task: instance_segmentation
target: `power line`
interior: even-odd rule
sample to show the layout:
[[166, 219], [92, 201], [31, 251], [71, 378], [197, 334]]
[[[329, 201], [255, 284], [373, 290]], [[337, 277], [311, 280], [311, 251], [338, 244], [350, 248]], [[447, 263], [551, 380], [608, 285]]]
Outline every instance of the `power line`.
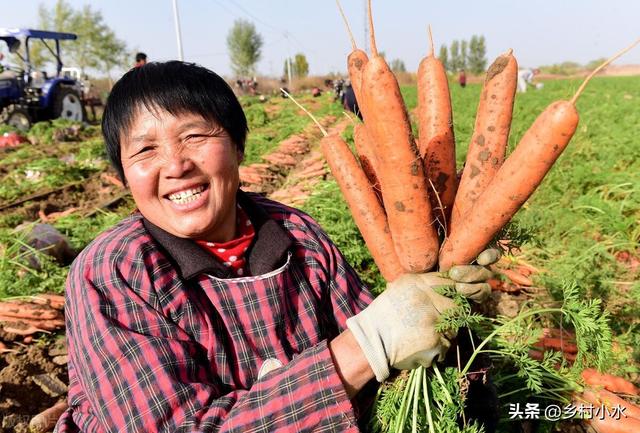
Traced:
[[243, 7], [233, 0], [228, 0], [247, 15], [252, 18], [256, 21], [266, 26], [271, 28], [276, 31], [283, 33], [283, 30], [280, 29], [270, 24], [265, 22], [248, 11]]

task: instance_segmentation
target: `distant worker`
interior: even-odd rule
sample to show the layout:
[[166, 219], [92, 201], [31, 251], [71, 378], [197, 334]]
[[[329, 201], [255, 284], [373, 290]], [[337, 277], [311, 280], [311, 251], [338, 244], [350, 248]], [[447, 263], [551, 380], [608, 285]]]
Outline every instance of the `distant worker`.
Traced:
[[0, 79], [11, 79], [16, 78], [17, 74], [13, 71], [11, 70], [9, 65], [4, 63], [3, 62], [4, 58], [4, 54], [0, 52]]
[[527, 89], [528, 85], [534, 85], [533, 82], [534, 77], [539, 73], [539, 69], [533, 69], [527, 68], [525, 69], [520, 69], [518, 72], [518, 77], [517, 86], [518, 92], [524, 93]]
[[465, 70], [461, 70], [458, 79], [459, 83], [462, 88], [466, 87], [467, 78], [466, 75]]
[[138, 52], [135, 57], [135, 62], [134, 67], [139, 67], [144, 66], [147, 62], [147, 56], [146, 54], [142, 52]]
[[362, 121], [363, 119], [359, 109], [358, 105], [353, 88], [349, 80], [347, 80], [344, 84], [342, 93], [341, 102], [344, 108], [355, 113]]

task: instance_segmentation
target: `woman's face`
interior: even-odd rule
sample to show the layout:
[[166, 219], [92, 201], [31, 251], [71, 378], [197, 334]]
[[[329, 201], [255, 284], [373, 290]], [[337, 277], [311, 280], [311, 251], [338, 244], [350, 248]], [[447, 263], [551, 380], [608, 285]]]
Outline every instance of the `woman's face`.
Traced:
[[236, 194], [239, 184], [238, 168], [242, 157], [226, 131], [221, 127], [197, 114], [179, 114], [175, 116], [165, 111], [151, 111], [141, 106], [137, 111], [129, 133], [121, 139], [121, 158], [125, 177], [137, 207], [144, 217], [157, 226], [178, 237], [223, 242], [232, 239], [235, 233], [235, 210]]

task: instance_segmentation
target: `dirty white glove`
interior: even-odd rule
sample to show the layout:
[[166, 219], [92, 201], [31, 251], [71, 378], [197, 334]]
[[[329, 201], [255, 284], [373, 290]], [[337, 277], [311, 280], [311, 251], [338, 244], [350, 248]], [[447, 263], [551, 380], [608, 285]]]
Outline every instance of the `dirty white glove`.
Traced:
[[380, 295], [363, 311], [347, 320], [347, 325], [361, 348], [379, 382], [383, 381], [390, 375], [390, 368], [403, 369], [412, 369], [421, 365], [427, 367], [431, 365], [436, 358], [442, 362], [450, 344], [447, 338], [434, 330], [442, 311], [456, 306], [453, 300], [437, 293], [434, 289], [440, 287], [454, 288], [459, 293], [479, 303], [489, 296], [491, 289], [485, 281], [493, 274], [485, 266], [494, 263], [500, 257], [496, 250], [487, 250], [478, 257], [478, 265], [453, 266], [448, 273], [433, 272], [420, 274], [405, 274], [388, 284], [386, 290]]

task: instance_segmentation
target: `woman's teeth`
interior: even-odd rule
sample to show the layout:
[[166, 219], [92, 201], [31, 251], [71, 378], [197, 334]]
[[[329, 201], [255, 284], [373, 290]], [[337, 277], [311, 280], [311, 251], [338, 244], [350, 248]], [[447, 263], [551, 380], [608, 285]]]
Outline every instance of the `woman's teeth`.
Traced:
[[204, 185], [194, 188], [186, 190], [171, 194], [167, 197], [173, 202], [179, 204], [183, 204], [191, 202], [197, 200], [205, 189]]

